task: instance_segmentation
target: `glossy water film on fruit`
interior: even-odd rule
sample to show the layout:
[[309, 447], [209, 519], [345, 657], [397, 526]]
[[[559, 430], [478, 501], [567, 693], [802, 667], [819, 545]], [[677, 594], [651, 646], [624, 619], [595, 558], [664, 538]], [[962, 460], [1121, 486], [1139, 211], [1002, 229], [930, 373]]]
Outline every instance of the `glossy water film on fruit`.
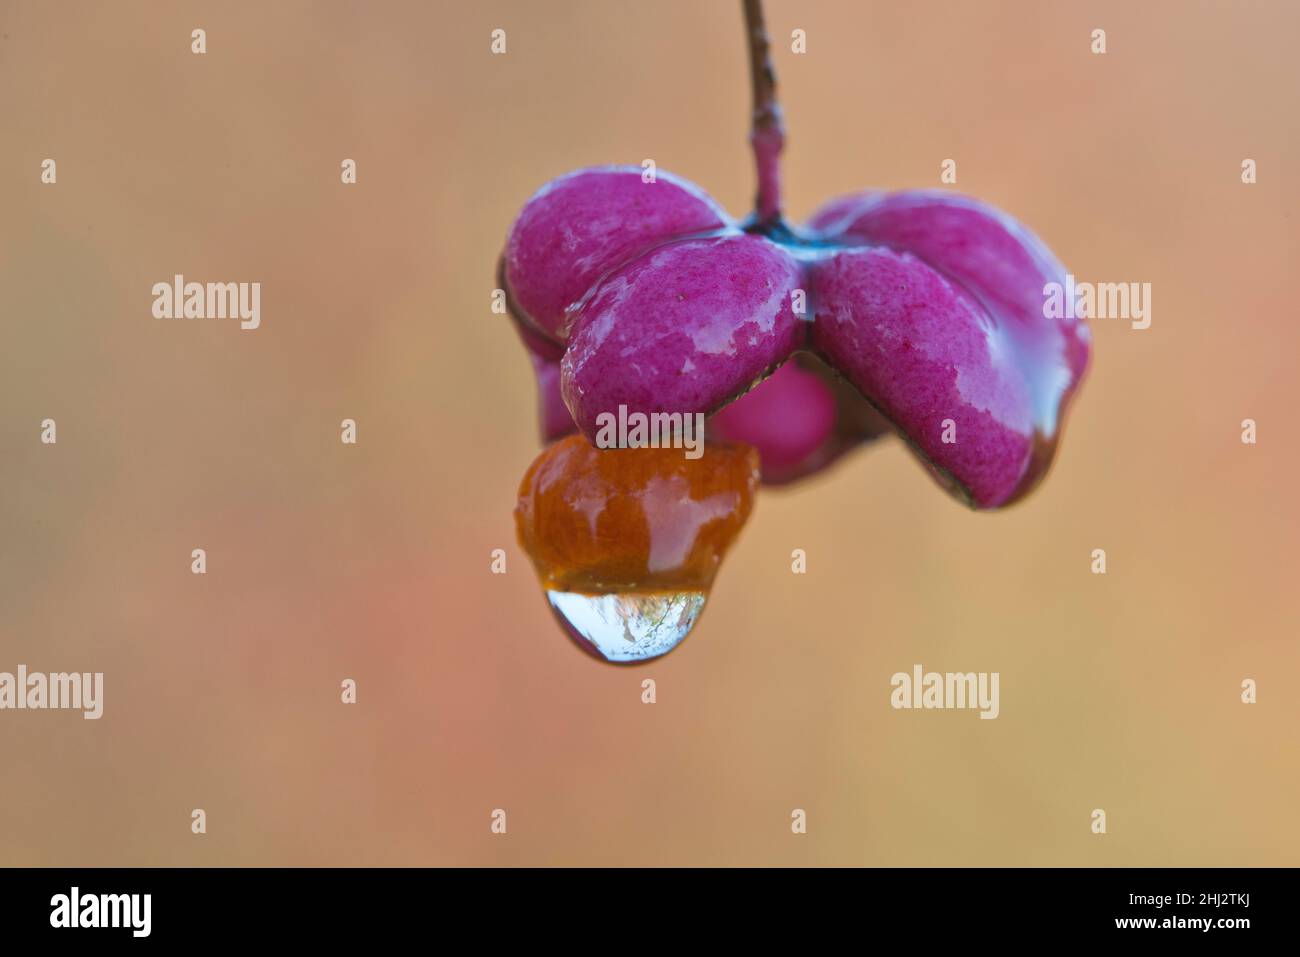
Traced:
[[602, 659], [617, 662], [644, 661], [666, 653], [683, 640], [698, 619], [722, 559], [751, 512], [758, 479], [758, 457], [752, 449], [740, 445], [708, 444], [701, 458], [687, 459], [680, 448], [595, 449], [579, 434], [554, 443], [533, 462], [522, 480], [515, 514], [519, 542], [532, 559], [552, 609], [581, 648]]

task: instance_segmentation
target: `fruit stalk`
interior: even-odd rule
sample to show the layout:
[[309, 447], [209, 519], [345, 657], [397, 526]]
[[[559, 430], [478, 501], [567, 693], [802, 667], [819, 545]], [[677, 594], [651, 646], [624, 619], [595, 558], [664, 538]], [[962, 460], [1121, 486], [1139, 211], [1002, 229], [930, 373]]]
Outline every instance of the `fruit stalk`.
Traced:
[[753, 108], [750, 141], [755, 156], [757, 175], [756, 214], [759, 225], [773, 223], [780, 219], [779, 157], [784, 145], [784, 134], [781, 111], [776, 99], [776, 78], [771, 59], [761, 0], [742, 0], [749, 46], [753, 99]]

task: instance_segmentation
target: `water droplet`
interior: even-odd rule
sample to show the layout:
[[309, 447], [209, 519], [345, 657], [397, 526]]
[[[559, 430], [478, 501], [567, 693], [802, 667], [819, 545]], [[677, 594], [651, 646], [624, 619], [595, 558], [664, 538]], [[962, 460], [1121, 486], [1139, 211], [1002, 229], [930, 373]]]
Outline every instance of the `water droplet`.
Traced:
[[667, 654], [689, 634], [705, 605], [706, 593], [702, 591], [589, 594], [548, 590], [547, 595], [552, 608], [571, 635], [584, 649], [610, 662], [626, 663], [646, 661]]
[[723, 557], [751, 513], [758, 482], [759, 455], [749, 446], [728, 443], [708, 444], [704, 458], [688, 459], [679, 450], [663, 448], [594, 449], [581, 434], [559, 440], [539, 455], [523, 478], [515, 513], [519, 541], [532, 560], [556, 618], [578, 646], [599, 660], [624, 663], [647, 661], [668, 653], [686, 637], [699, 617]]

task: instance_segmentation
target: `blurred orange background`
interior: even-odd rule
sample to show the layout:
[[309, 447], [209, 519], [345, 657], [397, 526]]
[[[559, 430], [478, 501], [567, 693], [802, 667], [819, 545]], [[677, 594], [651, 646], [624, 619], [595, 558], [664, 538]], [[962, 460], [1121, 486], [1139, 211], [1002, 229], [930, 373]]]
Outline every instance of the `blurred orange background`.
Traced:
[[[1095, 354], [1052, 475], [1031, 498], [1002, 514], [972, 514], [946, 498], [895, 440], [857, 453], [810, 482], [762, 494], [695, 633], [667, 658], [629, 670], [594, 663], [558, 631], [515, 539], [511, 511], [519, 478], [538, 451], [531, 369], [506, 319], [490, 312], [496, 258], [514, 213], [542, 182], [578, 166], [645, 160], [697, 182], [738, 216], [752, 201], [747, 64], [738, 3], [63, 3], [9, 0], [0, 9], [0, 317], [0, 670], [104, 671], [104, 714], [0, 712], [0, 865], [828, 864], [1163, 865], [1300, 864], [1296, 607], [1296, 306], [1300, 11], [1293, 3], [771, 2], [767, 8], [789, 137], [784, 166], [786, 209], [799, 219], [829, 196], [866, 187], [937, 187], [943, 159], [958, 161], [958, 190], [992, 202], [1033, 227], [1081, 280], [1152, 283], [1152, 328], [1094, 322]], [[151, 286], [177, 273], [198, 281], [261, 281], [262, 328], [153, 320]], [[1001, 717], [890, 709], [890, 676], [917, 663], [938, 671], [1000, 671]], [[339, 443], [341, 419], [358, 421], [358, 445]], [[808, 574], [790, 574], [791, 549], [807, 550]], [[1090, 574], [1092, 549], [1107, 550], [1108, 575]], [[507, 549], [508, 574], [490, 574], [492, 549]], [[58, 421], [58, 445], [39, 443], [44, 418]], [[1240, 442], [1242, 419], [1258, 420], [1258, 445]], [[190, 574], [190, 552], [207, 549], [207, 575]], [[342, 159], [357, 160], [358, 184], [340, 184]], [[1258, 704], [1240, 703], [1242, 679], [1258, 681]], [[508, 834], [490, 833], [492, 809], [508, 811]], [[1090, 833], [1092, 809], [1107, 810], [1108, 834]], [[792, 809], [807, 810], [808, 834], [791, 834]], [[357, 704], [340, 703], [340, 681], [357, 680]], [[507, 54], [488, 52], [494, 28], [507, 30]], [[1241, 183], [1242, 159], [1258, 161], [1258, 184]], [[191, 809], [207, 811], [207, 834], [190, 833]], [[1106, 29], [1108, 53], [1090, 53], [1092, 29]], [[44, 158], [57, 160], [58, 184], [40, 183]], [[641, 704], [643, 678], [657, 680], [657, 704]], [[789, 51], [793, 29], [807, 31], [807, 54]], [[202, 27], [208, 53], [191, 54], [191, 30]]]

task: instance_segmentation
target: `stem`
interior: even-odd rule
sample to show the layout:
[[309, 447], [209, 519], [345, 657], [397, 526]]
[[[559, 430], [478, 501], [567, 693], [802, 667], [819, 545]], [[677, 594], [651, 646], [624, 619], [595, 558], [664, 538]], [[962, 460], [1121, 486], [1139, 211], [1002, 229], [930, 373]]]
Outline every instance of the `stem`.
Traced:
[[756, 161], [757, 179], [756, 211], [759, 224], [773, 223], [780, 219], [779, 155], [784, 145], [784, 134], [781, 111], [776, 98], [776, 78], [771, 59], [761, 0], [742, 0], [749, 47], [753, 97], [753, 113], [750, 139]]

